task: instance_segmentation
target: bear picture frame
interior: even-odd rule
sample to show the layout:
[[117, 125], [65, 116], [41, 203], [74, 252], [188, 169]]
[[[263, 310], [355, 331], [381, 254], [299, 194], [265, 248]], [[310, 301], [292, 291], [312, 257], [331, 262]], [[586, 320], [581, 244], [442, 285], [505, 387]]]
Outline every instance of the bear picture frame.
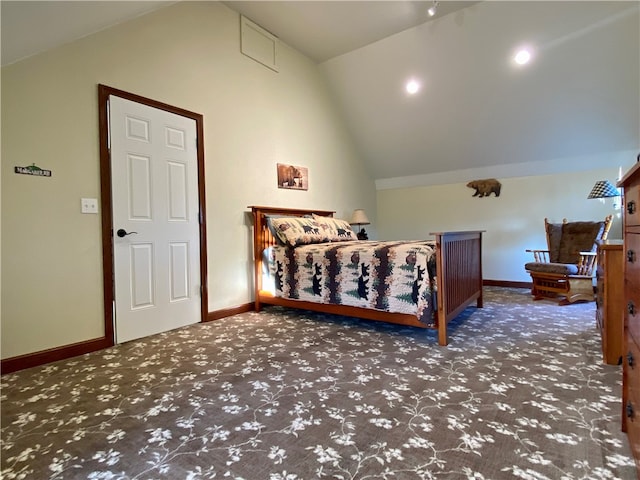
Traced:
[[308, 190], [309, 183], [308, 172], [308, 168], [294, 165], [277, 163], [277, 182], [278, 188], [298, 190]]

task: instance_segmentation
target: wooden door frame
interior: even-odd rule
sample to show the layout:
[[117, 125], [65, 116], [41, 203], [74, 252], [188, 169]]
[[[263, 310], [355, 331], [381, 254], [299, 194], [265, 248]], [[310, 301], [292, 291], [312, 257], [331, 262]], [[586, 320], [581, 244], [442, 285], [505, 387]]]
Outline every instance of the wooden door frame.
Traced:
[[105, 339], [110, 342], [110, 346], [115, 345], [114, 330], [114, 313], [115, 291], [113, 229], [111, 158], [109, 144], [109, 119], [108, 100], [111, 95], [192, 119], [196, 122], [197, 148], [199, 225], [201, 296], [201, 315], [200, 322], [206, 321], [208, 313], [207, 253], [206, 242], [206, 212], [205, 191], [203, 115], [189, 111], [118, 89], [99, 84], [98, 89], [99, 109], [100, 173], [101, 195], [102, 229], [103, 283]]

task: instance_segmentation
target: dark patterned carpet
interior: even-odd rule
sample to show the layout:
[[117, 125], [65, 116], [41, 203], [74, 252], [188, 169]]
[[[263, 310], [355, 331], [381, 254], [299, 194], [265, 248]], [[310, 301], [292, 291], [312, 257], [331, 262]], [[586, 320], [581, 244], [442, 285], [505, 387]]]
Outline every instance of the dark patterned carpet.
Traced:
[[452, 324], [449, 347], [438, 347], [436, 332], [276, 308], [185, 328], [65, 361], [1, 377], [1, 466], [3, 479], [243, 479], [247, 480], [356, 479], [636, 479], [626, 437], [620, 430], [621, 398], [621, 368], [602, 364], [594, 303], [560, 307], [552, 301], [533, 302], [526, 290], [485, 288], [485, 309], [469, 308]]

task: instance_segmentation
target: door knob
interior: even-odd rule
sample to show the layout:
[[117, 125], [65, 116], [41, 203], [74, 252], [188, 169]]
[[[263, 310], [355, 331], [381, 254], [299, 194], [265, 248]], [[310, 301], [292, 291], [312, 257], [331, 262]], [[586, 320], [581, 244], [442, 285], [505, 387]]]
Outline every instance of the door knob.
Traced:
[[128, 235], [135, 234], [137, 234], [137, 232], [125, 232], [127, 231], [123, 229], [119, 229], [116, 233], [118, 237], [122, 238]]

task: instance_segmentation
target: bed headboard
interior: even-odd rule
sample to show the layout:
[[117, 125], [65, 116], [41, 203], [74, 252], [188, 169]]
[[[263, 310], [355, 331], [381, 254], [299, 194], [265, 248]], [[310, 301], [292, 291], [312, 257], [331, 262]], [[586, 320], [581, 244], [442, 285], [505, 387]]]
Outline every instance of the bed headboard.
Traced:
[[293, 216], [303, 217], [315, 214], [321, 216], [333, 217], [334, 211], [302, 209], [278, 207], [249, 206], [252, 212], [254, 222], [253, 237], [255, 277], [255, 285], [256, 297], [261, 288], [262, 254], [265, 249], [278, 243], [268, 227], [268, 216], [274, 215]]

